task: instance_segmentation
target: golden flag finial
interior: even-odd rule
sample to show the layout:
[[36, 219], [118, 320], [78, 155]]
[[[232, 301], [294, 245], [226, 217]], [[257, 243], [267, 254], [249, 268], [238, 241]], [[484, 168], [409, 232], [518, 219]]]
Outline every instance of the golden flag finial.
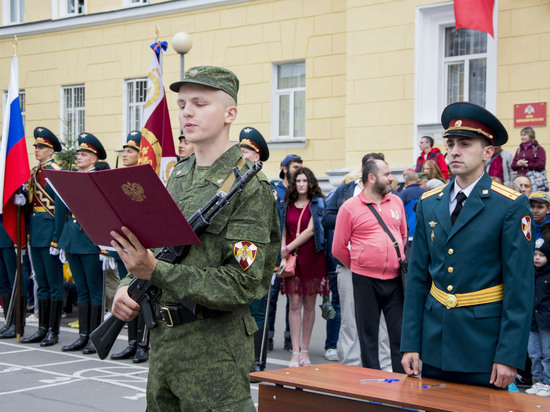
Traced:
[[158, 40], [160, 34], [160, 30], [158, 25], [156, 25], [155, 28], [155, 39]]
[[14, 37], [12, 44], [13, 43], [14, 52], [14, 56], [17, 56], [17, 37], [15, 34]]

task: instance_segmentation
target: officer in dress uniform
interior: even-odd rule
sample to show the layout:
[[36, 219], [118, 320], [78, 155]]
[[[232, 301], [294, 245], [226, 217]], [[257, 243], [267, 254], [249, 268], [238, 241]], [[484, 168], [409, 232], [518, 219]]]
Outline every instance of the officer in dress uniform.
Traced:
[[[144, 333], [145, 323], [142, 315], [141, 315], [127, 323], [128, 329], [128, 345], [123, 351], [111, 355], [111, 359], [116, 360], [133, 358], [133, 363], [141, 363], [148, 360], [149, 343], [147, 338], [146, 343], [142, 343]], [[138, 130], [133, 130], [128, 134], [126, 143], [123, 147], [123, 167], [138, 165], [140, 147], [142, 135]], [[126, 277], [128, 273], [118, 253], [114, 251], [109, 251], [109, 256], [114, 257], [116, 261], [119, 275], [121, 280]]]
[[[2, 221], [2, 215], [0, 215], [0, 294], [4, 314], [5, 322], [2, 328], [0, 328], [0, 339], [11, 339], [16, 337], [16, 322], [17, 308], [12, 313], [8, 323], [7, 315], [16, 275], [16, 269], [17, 259], [13, 241], [5, 230]], [[25, 324], [26, 308], [26, 279], [22, 275], [21, 296], [21, 308], [23, 328]]]
[[416, 228], [411, 252], [405, 298], [401, 346], [403, 367], [409, 376], [420, 374], [419, 359], [423, 361], [422, 376], [476, 385], [504, 388], [514, 381], [516, 369], [524, 367], [533, 304], [534, 284], [534, 267], [532, 263], [534, 252], [533, 220], [527, 197], [493, 181], [484, 170], [485, 162], [492, 158], [495, 145], [503, 145], [507, 140], [507, 132], [499, 120], [487, 110], [471, 103], [459, 102], [447, 106], [442, 114], [443, 136], [447, 138], [448, 154], [451, 171], [456, 177], [445, 186], [426, 192], [418, 203]]
[[41, 346], [51, 346], [58, 342], [64, 294], [62, 265], [57, 256], [50, 253], [50, 246], [55, 230], [55, 211], [56, 197], [54, 191], [45, 179], [44, 169], [60, 170], [53, 157], [54, 152], [60, 152], [62, 148], [58, 138], [48, 129], [44, 127], [38, 127], [34, 129], [35, 146], [35, 157], [40, 164], [31, 170], [31, 177], [28, 184], [29, 204], [32, 208], [30, 219], [30, 240], [29, 244], [34, 271], [38, 288], [37, 293], [39, 317], [38, 322], [38, 331], [28, 338], [21, 339], [21, 343], [35, 343], [40, 342]]
[[[267, 342], [264, 342], [264, 346], [262, 349], [262, 342], [267, 340], [264, 336], [265, 324], [265, 320], [267, 300], [267, 295], [261, 299], [255, 300], [250, 305], [251, 314], [254, 318], [259, 329], [254, 334], [254, 351], [255, 357], [253, 366], [250, 372], [257, 372], [265, 370], [267, 353]], [[254, 163], [258, 161], [266, 162], [269, 157], [269, 151], [267, 143], [260, 132], [256, 129], [252, 127], [246, 127], [241, 130], [239, 137], [239, 144], [244, 158], [249, 160]], [[251, 379], [251, 382], [258, 382], [256, 381]]]
[[[102, 315], [102, 292], [103, 288], [102, 279], [102, 264], [99, 257], [100, 251], [98, 247], [92, 243], [74, 216], [67, 208], [62, 201], [56, 203], [55, 213], [56, 219], [56, 226], [52, 246], [57, 242], [61, 252], [60, 257], [65, 254], [72, 273], [77, 291], [77, 298], [79, 329], [79, 337], [73, 344], [61, 347], [63, 351], [77, 351], [82, 350], [85, 355], [97, 352], [89, 338], [89, 333], [95, 329], [100, 324]], [[77, 165], [80, 172], [94, 172], [96, 161], [106, 159], [106, 153], [101, 143], [94, 135], [84, 132], [78, 137]]]
[[[280, 235], [275, 202], [265, 175], [259, 172], [200, 236], [201, 244], [191, 246], [187, 255], [177, 264], [157, 261], [151, 251], [144, 249], [139, 240], [125, 228], [120, 230], [127, 235], [131, 242], [116, 233], [113, 243], [131, 274], [150, 281], [163, 290], [156, 307], [157, 327], [151, 330], [151, 345], [147, 391], [147, 411], [188, 410], [255, 411], [250, 394], [249, 371], [253, 363], [253, 334], [258, 329], [249, 309], [250, 303], [266, 294], [280, 243]], [[195, 153], [177, 163], [167, 183], [167, 189], [185, 216], [189, 217], [208, 202], [220, 189], [232, 185], [233, 167], [238, 166], [244, 174], [252, 163], [243, 161], [241, 149], [229, 141], [229, 130], [237, 115], [236, 101], [239, 82], [235, 74], [224, 68], [208, 66], [190, 68], [182, 81], [171, 84], [170, 89], [178, 93], [179, 121], [187, 139], [194, 144]], [[113, 304], [113, 314], [124, 321], [136, 316], [141, 307], [127, 295], [130, 276], [122, 281]], [[186, 309], [188, 305], [196, 307], [192, 312]]]

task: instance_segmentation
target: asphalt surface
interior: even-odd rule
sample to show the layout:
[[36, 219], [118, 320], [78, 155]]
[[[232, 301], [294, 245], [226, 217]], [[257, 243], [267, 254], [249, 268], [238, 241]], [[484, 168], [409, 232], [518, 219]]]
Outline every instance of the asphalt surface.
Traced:
[[[77, 319], [76, 307], [68, 317], [63, 319], [59, 343], [51, 347], [43, 348], [38, 344], [18, 344], [15, 339], [0, 340], [0, 411], [12, 411], [16, 410], [45, 412], [106, 411], [144, 411], [146, 407], [145, 393], [148, 369], [148, 363], [135, 364], [130, 360], [115, 361], [111, 360], [100, 360], [97, 355], [85, 355], [80, 352], [62, 352], [61, 347], [76, 341], [79, 331], [67, 325]], [[268, 353], [267, 369], [287, 368], [291, 354], [283, 349], [284, 313], [285, 297], [279, 297], [274, 350]], [[310, 349], [310, 358], [313, 364], [328, 363], [324, 358], [325, 322], [322, 318], [318, 306], [322, 301], [318, 298], [316, 319]], [[119, 352], [126, 347], [127, 341], [126, 329], [124, 329], [114, 346], [111, 353]], [[27, 323], [24, 336], [29, 336], [37, 330], [37, 323]], [[257, 407], [258, 391], [258, 384], [251, 384], [252, 397]]]

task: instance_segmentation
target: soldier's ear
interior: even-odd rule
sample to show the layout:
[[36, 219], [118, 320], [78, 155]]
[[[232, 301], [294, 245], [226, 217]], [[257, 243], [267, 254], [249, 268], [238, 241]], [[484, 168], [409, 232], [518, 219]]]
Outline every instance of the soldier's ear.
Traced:
[[490, 145], [488, 145], [484, 147], [483, 152], [483, 160], [486, 161], [492, 158], [492, 157], [494, 153], [494, 146]]
[[237, 116], [237, 113], [238, 111], [236, 106], [230, 106], [226, 108], [225, 115], [225, 122], [226, 124], [230, 124], [234, 122]]

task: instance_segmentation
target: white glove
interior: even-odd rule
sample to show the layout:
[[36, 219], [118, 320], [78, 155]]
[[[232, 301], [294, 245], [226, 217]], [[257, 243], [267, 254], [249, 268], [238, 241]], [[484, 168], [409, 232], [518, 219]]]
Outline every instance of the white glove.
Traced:
[[65, 250], [60, 249], [59, 258], [62, 264], [68, 263], [67, 255]]
[[17, 194], [17, 192], [14, 196], [14, 204], [20, 206], [24, 206], [26, 202], [26, 199], [24, 195], [22, 194]]
[[102, 270], [105, 271], [109, 268], [109, 264], [108, 259], [109, 261], [109, 256], [103, 254], [99, 254], [99, 259], [102, 263]]
[[50, 255], [55, 256], [59, 255], [60, 253], [60, 249], [52, 246], [50, 246], [50, 252], [49, 250]]

